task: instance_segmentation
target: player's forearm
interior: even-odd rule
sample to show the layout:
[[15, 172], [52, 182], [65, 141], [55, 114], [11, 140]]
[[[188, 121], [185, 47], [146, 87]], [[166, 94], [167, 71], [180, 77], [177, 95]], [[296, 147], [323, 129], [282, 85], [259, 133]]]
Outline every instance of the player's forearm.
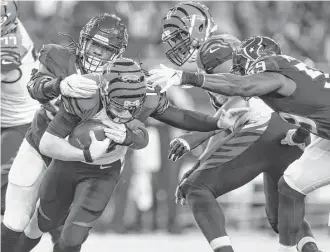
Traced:
[[124, 145], [128, 146], [133, 149], [142, 149], [146, 147], [148, 145], [149, 141], [149, 137], [148, 132], [145, 128], [141, 127], [138, 128], [133, 130], [129, 128], [127, 128], [126, 136], [125, 140], [123, 144]]
[[181, 109], [170, 105], [165, 112], [161, 114], [153, 117], [154, 118], [167, 124], [174, 127], [189, 131], [197, 131], [204, 132], [213, 131], [218, 129], [217, 123], [217, 119], [199, 112]]
[[60, 83], [62, 79], [61, 77], [59, 78], [53, 78], [50, 76], [39, 72], [35, 72], [37, 73], [34, 73], [30, 80], [28, 84], [28, 90], [32, 98], [37, 100], [41, 103], [45, 103], [59, 96], [60, 94]]
[[66, 161], [85, 161], [83, 150], [77, 148], [73, 146], [67, 141], [64, 139], [51, 134], [49, 132], [45, 132], [42, 138], [41, 139], [39, 147], [41, 153], [51, 158]]
[[191, 150], [197, 147], [214, 135], [219, 131], [211, 131], [207, 132], [192, 132], [178, 137], [184, 139], [189, 145]]
[[182, 84], [188, 84], [205, 89], [206, 90], [217, 93], [229, 96], [250, 96], [249, 90], [251, 90], [249, 87], [249, 83], [240, 76], [229, 74], [205, 74], [201, 73], [183, 72], [182, 77]]

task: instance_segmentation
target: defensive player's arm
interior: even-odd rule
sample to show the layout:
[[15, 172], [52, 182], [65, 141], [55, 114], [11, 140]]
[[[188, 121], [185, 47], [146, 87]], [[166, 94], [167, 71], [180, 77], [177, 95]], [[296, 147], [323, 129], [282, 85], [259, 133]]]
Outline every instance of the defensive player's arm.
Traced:
[[154, 118], [171, 126], [185, 130], [190, 131], [199, 131], [204, 132], [213, 131], [219, 129], [217, 125], [217, 119], [211, 116], [206, 115], [202, 113], [194, 111], [182, 109], [172, 105], [169, 105], [163, 113], [151, 116]]
[[206, 90], [225, 95], [230, 96], [238, 96], [247, 97], [258, 96], [273, 92], [278, 90], [286, 85], [290, 79], [281, 74], [273, 72], [263, 72], [250, 75], [242, 76], [230, 74], [207, 74], [199, 73], [183, 72], [181, 80], [182, 84], [188, 84], [205, 89]]
[[124, 142], [123, 145], [128, 146], [133, 149], [140, 149], [144, 148], [148, 145], [149, 141], [149, 137], [147, 129], [146, 129], [144, 124], [140, 121], [136, 119], [126, 124], [126, 129], [127, 129], [126, 133], [126, 137]]
[[32, 98], [39, 101], [41, 103], [46, 103], [51, 100], [59, 96], [60, 94], [60, 82], [62, 81], [62, 77], [60, 77], [56, 78], [54, 74], [49, 71], [43, 63], [40, 63], [38, 71], [37, 69], [33, 69], [32, 76], [29, 82], [28, 83], [28, 90]]
[[73, 114], [68, 113], [62, 105], [54, 118], [50, 123], [46, 131], [42, 137], [40, 143], [39, 148], [41, 153], [52, 158], [61, 160], [66, 161], [85, 161], [83, 150], [77, 148], [73, 146], [67, 141], [65, 139], [72, 131], [74, 129], [81, 119], [77, 116]]

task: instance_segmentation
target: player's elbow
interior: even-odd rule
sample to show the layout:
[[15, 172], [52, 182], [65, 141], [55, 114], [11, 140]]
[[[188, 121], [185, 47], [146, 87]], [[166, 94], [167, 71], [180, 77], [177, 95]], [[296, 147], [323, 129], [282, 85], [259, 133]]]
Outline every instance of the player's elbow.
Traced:
[[56, 148], [55, 141], [54, 143], [54, 138], [56, 138], [56, 136], [54, 136], [51, 134], [47, 132], [45, 132], [42, 137], [39, 144], [39, 149], [42, 154], [49, 157], [52, 157], [52, 153], [54, 152], [54, 148]]

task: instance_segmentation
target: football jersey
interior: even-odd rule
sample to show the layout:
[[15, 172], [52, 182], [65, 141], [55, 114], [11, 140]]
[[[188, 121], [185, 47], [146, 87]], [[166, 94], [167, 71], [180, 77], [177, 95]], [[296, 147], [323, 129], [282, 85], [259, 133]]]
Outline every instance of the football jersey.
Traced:
[[279, 55], [262, 58], [253, 64], [248, 71], [248, 75], [259, 72], [274, 72], [279, 73], [293, 80], [296, 84], [296, 89], [289, 97], [280, 97], [274, 92], [260, 96], [261, 99], [275, 111], [278, 112], [282, 119], [297, 126], [301, 126], [310, 132], [323, 138], [330, 139], [330, 78], [328, 74], [308, 66], [302, 62], [296, 59], [286, 55]]
[[18, 25], [16, 29], [5, 36], [1, 37], [1, 48], [6, 50], [6, 53], [10, 54], [11, 53], [19, 55], [21, 64], [18, 69], [7, 71], [3, 71], [7, 62], [4, 57], [1, 61], [2, 68], [1, 77], [1, 127], [12, 127], [27, 124], [31, 122], [35, 113], [40, 106], [38, 102], [30, 97], [27, 88], [27, 84], [30, 78], [32, 69], [36, 67], [37, 63], [33, 43], [24, 27], [20, 21], [18, 21]]

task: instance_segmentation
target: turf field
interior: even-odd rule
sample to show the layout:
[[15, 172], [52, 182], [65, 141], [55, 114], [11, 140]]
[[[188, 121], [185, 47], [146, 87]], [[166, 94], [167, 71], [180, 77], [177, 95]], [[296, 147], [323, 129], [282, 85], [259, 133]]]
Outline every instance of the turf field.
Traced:
[[[157, 233], [143, 234], [131, 234], [125, 235], [109, 234], [101, 235], [93, 233], [85, 243], [82, 249], [82, 252], [163, 252], [212, 252], [203, 236], [197, 230], [180, 235], [169, 235], [161, 232]], [[273, 236], [266, 232], [256, 232], [252, 230], [237, 231], [233, 230], [229, 230], [235, 251], [240, 252], [277, 252], [277, 236]], [[316, 237], [323, 252], [330, 252], [330, 237], [326, 230], [315, 232]], [[46, 234], [40, 243], [32, 252], [52, 252], [51, 246], [50, 237]]]

